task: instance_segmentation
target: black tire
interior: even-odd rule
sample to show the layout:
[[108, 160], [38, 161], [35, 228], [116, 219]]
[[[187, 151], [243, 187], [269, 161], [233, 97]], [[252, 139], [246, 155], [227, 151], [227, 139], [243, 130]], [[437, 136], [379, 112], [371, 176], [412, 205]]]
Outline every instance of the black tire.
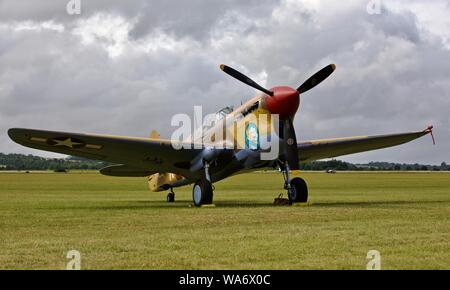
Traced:
[[291, 189], [288, 193], [289, 198], [290, 202], [297, 203], [304, 203], [308, 201], [308, 190], [306, 182], [301, 178], [295, 178], [290, 181]]
[[197, 181], [194, 185], [193, 189], [193, 193], [192, 193], [194, 205], [198, 207], [205, 204], [212, 204], [213, 198], [213, 191], [212, 184], [208, 181], [205, 179], [204, 179]]
[[167, 202], [171, 203], [175, 202], [175, 194], [173, 193], [168, 193], [167, 196]]

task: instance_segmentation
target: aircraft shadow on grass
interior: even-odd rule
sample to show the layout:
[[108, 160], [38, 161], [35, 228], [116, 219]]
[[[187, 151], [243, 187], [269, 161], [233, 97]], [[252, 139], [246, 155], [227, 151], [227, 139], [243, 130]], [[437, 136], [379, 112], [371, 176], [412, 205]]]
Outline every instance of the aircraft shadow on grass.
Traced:
[[321, 202], [313, 203], [313, 208], [314, 206], [321, 207], [374, 207], [400, 205], [419, 205], [428, 204], [443, 203], [447, 203], [450, 201], [440, 200], [414, 200], [410, 201], [402, 200], [396, 200], [392, 201], [388, 200], [386, 201], [365, 201], [343, 202]]
[[[71, 209], [116, 210], [131, 210], [154, 209], [182, 209], [191, 207], [195, 208], [190, 201], [181, 200], [175, 203], [170, 204], [160, 201], [151, 201], [140, 200], [136, 201], [114, 202], [113, 205], [78, 207], [71, 208]], [[443, 200], [416, 200], [412, 201], [400, 200], [388, 200], [384, 201], [359, 201], [349, 202], [345, 201], [327, 202], [313, 202], [308, 208], [320, 207], [324, 208], [325, 207], [331, 208], [336, 207], [343, 208], [347, 207], [351, 208], [372, 207], [389, 207], [401, 205], [415, 205], [432, 204], [449, 203], [449, 201]], [[248, 201], [243, 201], [239, 202], [233, 201], [219, 201], [215, 204], [217, 208], [259, 208], [282, 207], [286, 206], [276, 206], [272, 203], [259, 203]]]

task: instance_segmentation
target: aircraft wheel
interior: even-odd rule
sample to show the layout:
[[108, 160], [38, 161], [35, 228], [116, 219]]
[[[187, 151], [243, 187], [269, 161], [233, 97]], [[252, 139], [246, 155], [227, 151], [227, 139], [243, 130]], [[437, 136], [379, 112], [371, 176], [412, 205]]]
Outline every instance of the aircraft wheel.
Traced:
[[167, 194], [167, 202], [171, 203], [175, 202], [175, 194], [172, 192], [171, 192]]
[[292, 202], [300, 202], [302, 203], [307, 202], [308, 198], [308, 190], [306, 182], [301, 178], [296, 177], [290, 181], [291, 188], [288, 193], [289, 199]]
[[198, 181], [194, 184], [193, 191], [193, 199], [194, 205], [198, 207], [204, 204], [212, 204], [213, 198], [213, 191], [212, 184], [208, 181], [206, 179], [202, 179]]

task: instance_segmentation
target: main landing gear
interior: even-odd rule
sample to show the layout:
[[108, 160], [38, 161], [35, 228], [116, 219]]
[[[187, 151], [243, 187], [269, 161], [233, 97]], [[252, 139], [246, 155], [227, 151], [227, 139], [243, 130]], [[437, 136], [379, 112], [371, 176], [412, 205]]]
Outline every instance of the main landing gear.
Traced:
[[308, 200], [308, 190], [306, 182], [301, 178], [299, 177], [291, 178], [291, 172], [288, 165], [286, 164], [282, 171], [285, 182], [285, 189], [287, 189], [290, 204], [295, 203], [306, 203]]
[[209, 172], [209, 164], [205, 162], [205, 173], [203, 177], [194, 184], [192, 195], [193, 197], [193, 201], [195, 206], [199, 207], [203, 205], [212, 204], [213, 200], [213, 188]]
[[288, 196], [291, 203], [306, 203], [308, 200], [308, 190], [306, 182], [301, 178], [297, 177], [291, 180], [290, 184], [290, 188], [288, 191]]

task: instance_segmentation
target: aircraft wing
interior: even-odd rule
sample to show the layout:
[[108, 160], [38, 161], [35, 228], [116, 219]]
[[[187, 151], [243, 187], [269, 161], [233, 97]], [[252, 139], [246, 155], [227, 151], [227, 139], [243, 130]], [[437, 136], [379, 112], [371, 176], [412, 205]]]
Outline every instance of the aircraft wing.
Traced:
[[432, 125], [425, 130], [416, 132], [373, 136], [364, 136], [328, 139], [298, 142], [299, 154], [299, 158], [300, 162], [308, 162], [328, 158], [374, 150], [390, 147], [406, 143], [423, 136], [432, 133]]
[[9, 130], [8, 134], [13, 141], [22, 145], [32, 148], [64, 154], [92, 159], [105, 161], [124, 166], [111, 167], [105, 171], [105, 174], [120, 176], [144, 176], [159, 172], [169, 172], [184, 175], [189, 174], [189, 170], [186, 166], [199, 152], [199, 150], [177, 150], [173, 148], [171, 141], [158, 139], [114, 136], [91, 134], [62, 132], [15, 128]]

